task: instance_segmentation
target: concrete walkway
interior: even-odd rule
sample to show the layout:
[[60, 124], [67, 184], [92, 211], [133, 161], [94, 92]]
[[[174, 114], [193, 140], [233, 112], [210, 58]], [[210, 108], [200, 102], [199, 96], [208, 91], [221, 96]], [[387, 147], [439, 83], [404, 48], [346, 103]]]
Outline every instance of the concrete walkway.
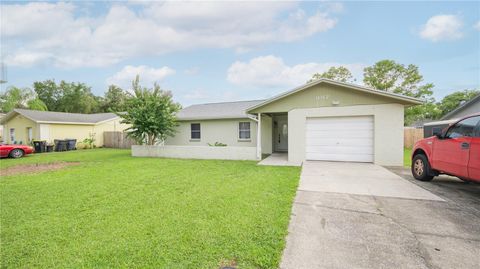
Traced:
[[[420, 187], [394, 174], [382, 167], [371, 164], [331, 162], [304, 162], [300, 183], [294, 203], [287, 240], [280, 267], [284, 269], [323, 268], [475, 268], [479, 257], [474, 253], [480, 244], [477, 239], [480, 228], [469, 225], [453, 225], [452, 221], [461, 222], [462, 216], [454, 220], [449, 217], [452, 213], [449, 209], [443, 210], [446, 204], [443, 199]], [[439, 266], [430, 258], [439, 256], [438, 251], [443, 251], [442, 261], [445, 266]], [[449, 252], [444, 249], [454, 241], [458, 243], [462, 253], [456, 247]], [[470, 257], [465, 262], [457, 257]], [[445, 235], [453, 237], [444, 239]]]
[[258, 165], [280, 166], [299, 166], [302, 164], [298, 163], [292, 163], [288, 161], [288, 153], [273, 153], [267, 157], [259, 162]]

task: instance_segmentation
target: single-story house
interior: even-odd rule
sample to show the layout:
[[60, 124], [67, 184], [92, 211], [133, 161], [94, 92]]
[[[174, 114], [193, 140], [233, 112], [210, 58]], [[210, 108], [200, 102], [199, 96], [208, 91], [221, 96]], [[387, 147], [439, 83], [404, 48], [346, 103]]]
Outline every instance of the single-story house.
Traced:
[[44, 140], [48, 143], [53, 143], [55, 139], [76, 139], [80, 142], [94, 134], [96, 146], [103, 146], [103, 133], [106, 131], [122, 131], [126, 129], [127, 125], [120, 123], [121, 119], [115, 113], [107, 113], [87, 114], [41, 111], [22, 109], [15, 109], [3, 117], [0, 121], [4, 128], [4, 142], [12, 144], [13, 142], [26, 144], [34, 140]]
[[439, 121], [428, 122], [423, 125], [424, 131], [424, 137], [429, 137], [437, 134], [441, 132], [445, 128], [451, 124], [464, 117], [472, 114], [480, 112], [480, 94], [470, 100], [462, 104], [458, 107], [452, 111], [443, 116]]
[[[3, 142], [3, 136], [4, 138], [3, 131], [3, 126], [4, 125], [0, 124], [0, 142]], [[6, 114], [4, 113], [0, 113], [0, 121]]]
[[[321, 79], [303, 85], [294, 89], [265, 100], [202, 104], [186, 107], [178, 113], [178, 133], [165, 141], [165, 151], [170, 145], [175, 151], [173, 156], [180, 156], [179, 150], [185, 150], [184, 155], [195, 154], [197, 146], [208, 146], [218, 142], [234, 148], [243, 147], [253, 149], [257, 160], [263, 155], [278, 152], [288, 153], [288, 162], [299, 164], [306, 160], [369, 162], [382, 165], [403, 165], [403, 147], [404, 107], [423, 103], [419, 99], [326, 79]], [[201, 154], [209, 154], [208, 150]]]

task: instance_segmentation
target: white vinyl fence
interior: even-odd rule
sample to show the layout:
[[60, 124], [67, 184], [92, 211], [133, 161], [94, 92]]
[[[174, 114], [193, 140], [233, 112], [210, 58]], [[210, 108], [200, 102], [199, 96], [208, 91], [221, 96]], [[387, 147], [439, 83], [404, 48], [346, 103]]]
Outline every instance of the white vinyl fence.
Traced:
[[256, 155], [256, 147], [243, 147], [227, 146], [223, 147], [209, 146], [178, 146], [170, 145], [160, 146], [138, 145], [132, 145], [132, 156], [137, 157], [156, 157], [190, 159], [212, 159], [235, 160], [257, 160]]

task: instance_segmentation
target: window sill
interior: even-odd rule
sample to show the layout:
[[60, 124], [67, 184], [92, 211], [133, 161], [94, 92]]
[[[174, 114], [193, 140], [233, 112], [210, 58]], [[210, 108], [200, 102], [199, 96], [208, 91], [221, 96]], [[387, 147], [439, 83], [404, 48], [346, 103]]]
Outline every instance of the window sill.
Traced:
[[188, 141], [193, 142], [199, 142], [202, 140], [200, 139], [191, 139]]
[[238, 142], [251, 142], [251, 139], [238, 139]]

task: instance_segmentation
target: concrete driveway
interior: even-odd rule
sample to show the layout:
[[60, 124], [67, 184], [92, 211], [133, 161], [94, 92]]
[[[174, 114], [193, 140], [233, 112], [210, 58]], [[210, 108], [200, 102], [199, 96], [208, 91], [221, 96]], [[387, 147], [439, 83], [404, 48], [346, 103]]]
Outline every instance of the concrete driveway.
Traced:
[[[328, 162], [306, 162], [303, 167], [300, 183], [294, 203], [287, 241], [280, 268], [467, 268], [480, 268], [480, 216], [479, 211], [467, 209], [460, 204], [435, 194], [418, 185], [406, 176], [408, 172], [402, 171], [396, 174], [385, 168], [371, 164]], [[480, 187], [470, 202], [475, 203], [474, 209], [480, 205]], [[435, 185], [435, 181], [426, 184]]]

